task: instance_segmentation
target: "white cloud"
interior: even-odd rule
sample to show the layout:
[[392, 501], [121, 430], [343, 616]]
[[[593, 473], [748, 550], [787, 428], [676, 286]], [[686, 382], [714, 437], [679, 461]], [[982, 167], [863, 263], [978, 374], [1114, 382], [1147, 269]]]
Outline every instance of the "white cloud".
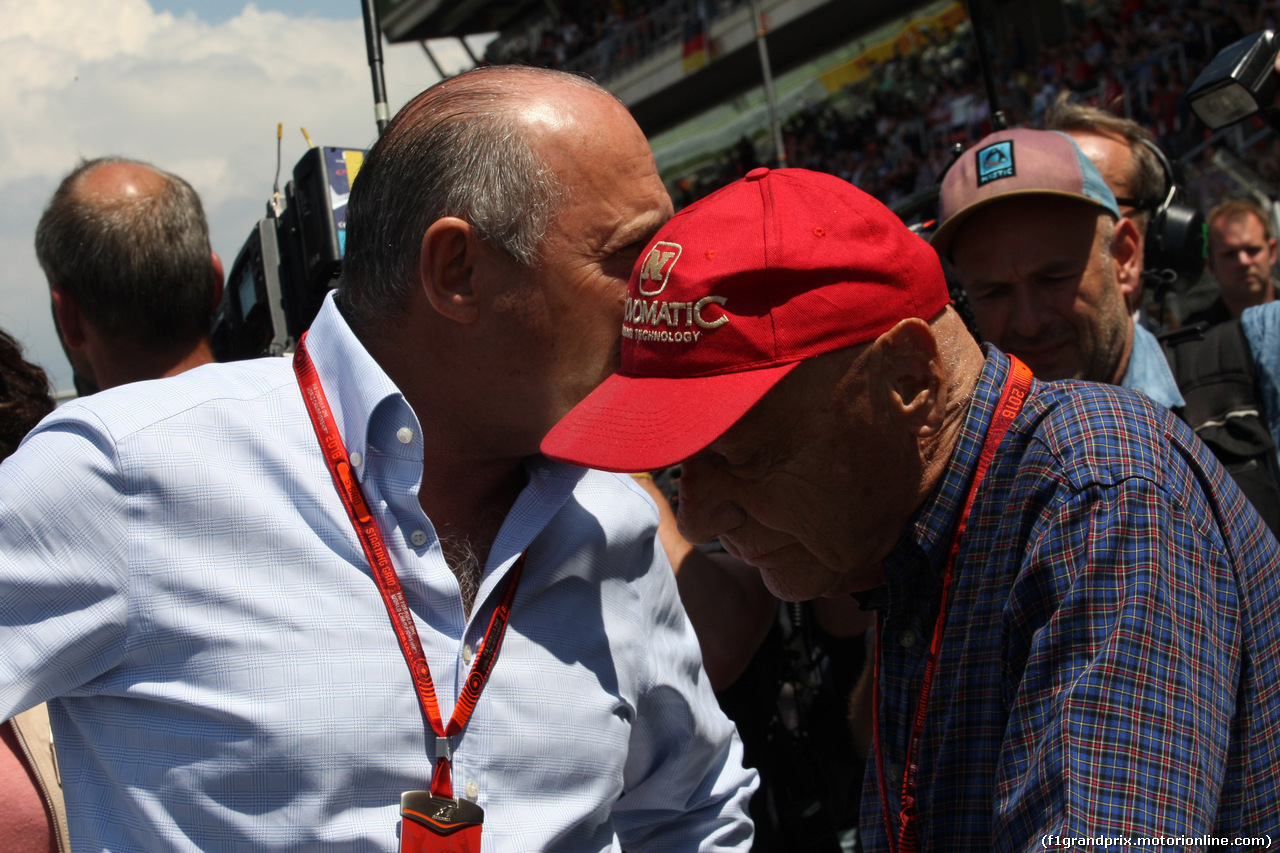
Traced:
[[[189, 180], [204, 199], [216, 251], [230, 264], [268, 200], [275, 171], [277, 122], [285, 124], [281, 185], [307, 146], [299, 128], [304, 126], [316, 144], [366, 147], [377, 137], [362, 21], [291, 17], [250, 5], [227, 22], [211, 26], [192, 16], [154, 12], [146, 0], [40, 0], [0, 0], [0, 173], [0, 249], [6, 262], [0, 275], [0, 324], [24, 342], [29, 358], [46, 367], [58, 389], [70, 388], [70, 371], [58, 345], [49, 315], [47, 286], [35, 260], [32, 241], [40, 211], [62, 176], [81, 158], [117, 154], [150, 161]], [[438, 78], [417, 44], [384, 46], [385, 75], [391, 112]]]

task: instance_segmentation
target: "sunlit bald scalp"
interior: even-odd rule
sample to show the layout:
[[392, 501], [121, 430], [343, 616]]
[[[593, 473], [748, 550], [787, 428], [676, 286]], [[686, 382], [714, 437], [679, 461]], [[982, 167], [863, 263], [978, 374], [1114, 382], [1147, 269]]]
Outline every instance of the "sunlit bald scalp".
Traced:
[[590, 80], [561, 72], [521, 66], [482, 67], [446, 80], [424, 91], [401, 109], [369, 153], [352, 188], [348, 209], [347, 245], [339, 299], [348, 319], [357, 328], [401, 307], [416, 283], [420, 244], [429, 224], [443, 217], [458, 217], [473, 225], [481, 238], [489, 241], [525, 267], [537, 262], [548, 227], [563, 203], [563, 187], [536, 152], [537, 135], [560, 118], [552, 93], [570, 86], [616, 101], [615, 97]]
[[50, 284], [64, 288], [73, 296], [86, 319], [108, 337], [126, 338], [148, 348], [184, 344], [207, 335], [220, 278], [211, 265], [209, 230], [198, 194], [184, 179], [143, 162], [117, 157], [106, 157], [82, 162], [61, 183], [48, 204], [36, 229], [35, 252]]

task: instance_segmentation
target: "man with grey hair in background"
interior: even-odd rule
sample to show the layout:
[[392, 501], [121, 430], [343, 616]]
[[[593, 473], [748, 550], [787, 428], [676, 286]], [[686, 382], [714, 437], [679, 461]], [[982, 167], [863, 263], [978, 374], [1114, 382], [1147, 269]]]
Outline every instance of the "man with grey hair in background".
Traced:
[[[1156, 144], [1153, 134], [1136, 122], [1095, 107], [1070, 100], [1070, 92], [1063, 92], [1045, 114], [1045, 130], [1058, 130], [1070, 136], [1083, 154], [1091, 160], [1114, 195], [1120, 216], [1133, 222], [1137, 230], [1137, 252], [1145, 260], [1147, 234], [1152, 215], [1166, 198], [1168, 181], [1154, 148]], [[1144, 289], [1141, 276], [1125, 294], [1126, 304], [1138, 324], [1153, 332], [1158, 328], [1142, 308]]]
[[[214, 361], [210, 337], [211, 318], [225, 283], [221, 261], [211, 249], [208, 226], [198, 194], [184, 179], [140, 161], [112, 156], [81, 161], [60, 183], [43, 212], [36, 231], [35, 252], [49, 282], [55, 328], [73, 372], [75, 388], [82, 396], [125, 383], [174, 375]], [[45, 832], [65, 850], [68, 844], [61, 784], [56, 768], [47, 708], [42, 702], [3, 724], [0, 759], [21, 766], [26, 773], [10, 775], [0, 806], [12, 816], [24, 801], [44, 803], [47, 817]], [[24, 832], [0, 833], [0, 850], [31, 850], [32, 838]]]
[[198, 194], [184, 179], [145, 163], [120, 157], [105, 157], [82, 162], [61, 181], [37, 225], [36, 254], [49, 282], [55, 325], [73, 371], [77, 390], [82, 395], [129, 382], [174, 375], [214, 360], [210, 340], [211, 319], [221, 297], [224, 279], [221, 261], [210, 248], [209, 229]]
[[655, 544], [656, 508], [630, 478], [580, 470], [542, 458], [538, 443], [553, 423], [617, 367], [625, 284], [640, 249], [673, 211], [645, 138], [620, 102], [596, 85], [559, 72], [494, 66], [438, 83], [404, 106], [369, 153], [351, 192], [343, 276], [293, 357], [208, 366], [159, 383], [125, 386], [61, 408], [0, 470], [0, 715], [49, 699], [63, 762], [72, 837], [84, 848], [122, 850], [517, 850], [540, 851], [747, 850], [752, 839], [746, 808], [756, 776], [741, 766], [741, 743], [710, 692], [669, 565]]

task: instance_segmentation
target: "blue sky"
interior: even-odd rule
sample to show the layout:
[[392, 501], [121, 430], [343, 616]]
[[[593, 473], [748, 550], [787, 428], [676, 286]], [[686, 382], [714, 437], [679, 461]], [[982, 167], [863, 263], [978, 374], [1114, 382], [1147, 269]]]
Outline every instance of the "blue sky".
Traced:
[[[314, 17], [332, 19], [362, 19], [362, 8], [360, 0], [254, 0], [254, 4], [261, 10], [281, 12], [291, 17]], [[222, 23], [238, 16], [247, 4], [238, 0], [152, 0], [151, 5], [158, 12], [171, 12], [178, 17], [192, 11], [202, 21], [213, 24]]]
[[[48, 286], [34, 256], [33, 234], [42, 209], [60, 180], [80, 159], [115, 154], [147, 161], [185, 177], [202, 196], [214, 248], [228, 268], [264, 210], [275, 177], [277, 124], [283, 124], [283, 183], [307, 146], [302, 127], [317, 145], [367, 148], [377, 135], [359, 0], [80, 0], [0, 1], [6, 24], [0, 31], [0, 199], [0, 258], [0, 325], [24, 344], [28, 358], [44, 367], [59, 391], [71, 388], [70, 369], [58, 343], [50, 316]], [[418, 44], [384, 45], [384, 73], [391, 112], [439, 78]], [[448, 72], [461, 70], [465, 57], [453, 44], [454, 58], [441, 57]]]

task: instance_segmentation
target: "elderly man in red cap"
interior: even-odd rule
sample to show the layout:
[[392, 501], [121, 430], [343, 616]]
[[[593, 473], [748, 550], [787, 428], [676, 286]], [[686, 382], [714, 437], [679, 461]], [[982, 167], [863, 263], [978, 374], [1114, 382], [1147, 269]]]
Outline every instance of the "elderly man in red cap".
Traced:
[[651, 469], [684, 460], [679, 509], [681, 529], [695, 542], [719, 538], [729, 552], [757, 565], [771, 591], [787, 600], [853, 594], [879, 612], [875, 737], [863, 794], [862, 839], [865, 850], [1022, 851], [1094, 838], [1259, 836], [1280, 829], [1280, 597], [1279, 546], [1214, 459], [1184, 424], [1137, 393], [1095, 383], [1040, 383], [1019, 360], [975, 343], [950, 304], [938, 257], [883, 206], [840, 179], [801, 170], [760, 170], [678, 213], [650, 242], [629, 282], [621, 370], [580, 403], [545, 439], [542, 451], [553, 458], [613, 470]]

